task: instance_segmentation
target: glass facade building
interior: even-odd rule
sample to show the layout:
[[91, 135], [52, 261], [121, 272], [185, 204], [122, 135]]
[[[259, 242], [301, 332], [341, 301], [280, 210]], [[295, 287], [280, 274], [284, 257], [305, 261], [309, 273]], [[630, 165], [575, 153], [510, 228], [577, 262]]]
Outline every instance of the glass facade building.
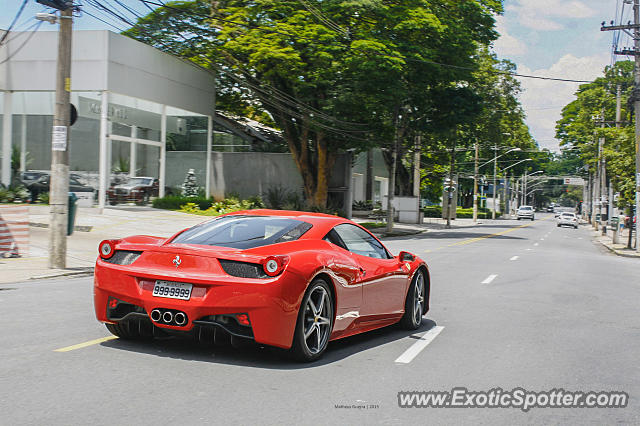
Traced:
[[[73, 35], [71, 101], [78, 113], [78, 119], [70, 129], [69, 158], [70, 171], [81, 177], [84, 183], [98, 189], [98, 202], [101, 207], [105, 205], [107, 189], [115, 176], [148, 176], [160, 179], [160, 197], [169, 187], [178, 185], [186, 170], [175, 170], [173, 181], [167, 182], [167, 151], [202, 151], [202, 166], [196, 172], [201, 182], [205, 182], [205, 191], [210, 194], [211, 152], [213, 129], [212, 118], [215, 114], [215, 81], [211, 73], [132, 39], [107, 31], [76, 31]], [[55, 103], [55, 82], [57, 31], [35, 33], [31, 40], [21, 48], [22, 41], [19, 33], [0, 48], [0, 146], [2, 183], [9, 184], [18, 171], [34, 170], [49, 171], [51, 162], [51, 136]], [[180, 168], [178, 163], [169, 166]]]

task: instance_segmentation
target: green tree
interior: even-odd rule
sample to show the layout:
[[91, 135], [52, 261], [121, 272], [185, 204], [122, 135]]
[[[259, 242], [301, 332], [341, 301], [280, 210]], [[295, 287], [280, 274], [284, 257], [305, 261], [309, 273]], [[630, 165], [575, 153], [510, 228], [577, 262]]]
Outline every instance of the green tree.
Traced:
[[[225, 19], [218, 40], [223, 40], [223, 49], [232, 56], [233, 66], [256, 86], [267, 89], [259, 97], [284, 132], [303, 179], [307, 199], [320, 206], [325, 205], [330, 167], [337, 151], [346, 148], [362, 149], [371, 144], [388, 147], [386, 158], [391, 170], [394, 159], [402, 177], [403, 146], [418, 132], [433, 126], [450, 133], [453, 127], [473, 116], [469, 113], [477, 102], [472, 92], [462, 83], [470, 79], [475, 60], [474, 54], [480, 44], [487, 44], [496, 37], [492, 13], [501, 11], [501, 1], [442, 0], [435, 2], [401, 0], [393, 3], [378, 1], [262, 1], [222, 1], [215, 15]], [[311, 108], [306, 109], [285, 99], [294, 99]], [[277, 105], [273, 105], [275, 93], [281, 98]], [[362, 123], [368, 125], [363, 128], [348, 123]], [[443, 68], [438, 62], [452, 65]]]
[[[560, 160], [564, 163], [558, 167], [574, 174], [594, 175], [598, 159], [598, 139], [603, 136], [605, 140], [603, 152], [609, 178], [620, 195], [617, 206], [622, 207], [631, 205], [634, 197], [634, 140], [632, 106], [628, 104], [634, 86], [633, 79], [633, 63], [629, 61], [622, 61], [605, 68], [603, 77], [598, 78], [592, 83], [581, 85], [576, 94], [576, 99], [563, 108], [561, 119], [556, 124], [556, 135], [564, 152]], [[611, 124], [616, 120], [616, 92], [619, 85], [622, 93], [622, 121], [619, 128], [613, 127], [601, 128], [600, 123], [602, 119]]]
[[[397, 168], [397, 191], [404, 194], [411, 186], [407, 155], [416, 136], [422, 136], [425, 165], [429, 168], [425, 176], [434, 191], [451, 145], [468, 146], [481, 136], [484, 141], [528, 144], [531, 140], [516, 99], [519, 88], [514, 78], [494, 71], [511, 72], [514, 65], [494, 59], [485, 48], [496, 38], [494, 15], [502, 12], [502, 0], [401, 0], [391, 3], [380, 0], [259, 0], [250, 2], [235, 0], [214, 1], [196, 0], [169, 3], [141, 20], [125, 34], [196, 62], [219, 73], [218, 102], [222, 108], [246, 115], [265, 113], [282, 131], [303, 179], [305, 196], [310, 203], [321, 207], [326, 205], [330, 170], [338, 152], [347, 149], [364, 150], [371, 146], [383, 146], [389, 168]], [[495, 122], [496, 113], [500, 114], [499, 125], [492, 128], [480, 124]], [[506, 131], [512, 135], [507, 142], [503, 136]]]

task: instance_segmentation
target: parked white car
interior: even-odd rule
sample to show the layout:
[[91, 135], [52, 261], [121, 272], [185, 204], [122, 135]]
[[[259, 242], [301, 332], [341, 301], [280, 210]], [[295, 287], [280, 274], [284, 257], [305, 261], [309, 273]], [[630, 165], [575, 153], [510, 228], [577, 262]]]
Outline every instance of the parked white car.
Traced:
[[559, 215], [559, 216], [557, 220], [557, 227], [566, 226], [571, 226], [575, 228], [576, 230], [578, 227], [578, 219], [574, 213], [568, 212], [564, 212]]
[[532, 206], [523, 205], [518, 208], [517, 213], [517, 220], [525, 219], [529, 219], [533, 221], [535, 217], [534, 212], [534, 210]]

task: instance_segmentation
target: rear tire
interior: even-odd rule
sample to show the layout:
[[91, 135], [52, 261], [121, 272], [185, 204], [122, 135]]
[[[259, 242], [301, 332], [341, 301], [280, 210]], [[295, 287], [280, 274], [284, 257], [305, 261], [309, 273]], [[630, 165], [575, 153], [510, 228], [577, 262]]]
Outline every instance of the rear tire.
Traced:
[[316, 279], [309, 286], [303, 298], [299, 311], [292, 345], [290, 353], [294, 359], [304, 362], [309, 362], [314, 361], [321, 357], [325, 350], [328, 344], [334, 321], [334, 306], [333, 297], [328, 284], [322, 279]]
[[405, 329], [410, 330], [416, 330], [422, 325], [422, 318], [425, 312], [426, 305], [427, 285], [423, 270], [418, 270], [412, 279], [405, 303], [405, 312], [400, 321], [400, 325]]

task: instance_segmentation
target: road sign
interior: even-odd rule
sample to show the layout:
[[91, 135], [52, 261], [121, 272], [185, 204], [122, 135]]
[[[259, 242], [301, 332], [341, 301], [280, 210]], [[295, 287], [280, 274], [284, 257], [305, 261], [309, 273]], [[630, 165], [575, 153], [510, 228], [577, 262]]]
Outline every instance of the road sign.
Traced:
[[584, 185], [584, 180], [581, 178], [564, 177], [564, 185]]

